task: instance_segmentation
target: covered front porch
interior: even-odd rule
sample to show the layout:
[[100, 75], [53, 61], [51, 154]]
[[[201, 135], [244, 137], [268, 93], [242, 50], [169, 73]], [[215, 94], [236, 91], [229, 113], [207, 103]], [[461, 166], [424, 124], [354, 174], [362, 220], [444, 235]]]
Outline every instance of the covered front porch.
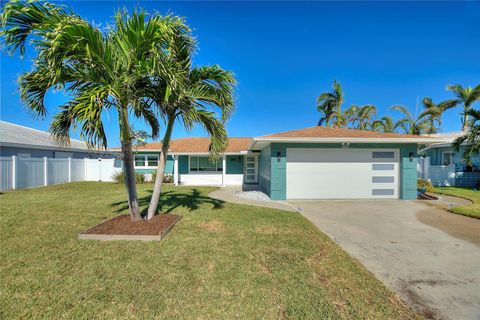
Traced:
[[215, 186], [239, 186], [247, 184], [253, 185], [258, 184], [258, 163], [259, 159], [257, 154], [244, 152], [240, 153], [229, 153], [221, 155], [219, 159], [212, 161], [208, 153], [176, 154], [172, 154], [173, 160], [173, 179], [175, 185], [192, 185]]

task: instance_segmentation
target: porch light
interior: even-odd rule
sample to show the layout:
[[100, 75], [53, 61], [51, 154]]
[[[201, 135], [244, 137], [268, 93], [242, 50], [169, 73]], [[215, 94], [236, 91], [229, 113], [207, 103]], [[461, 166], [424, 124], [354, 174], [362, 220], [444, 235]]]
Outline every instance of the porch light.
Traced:
[[279, 151], [277, 151], [277, 162], [281, 162], [281, 152]]
[[413, 160], [413, 152], [410, 152], [409, 155], [409, 161], [412, 162]]

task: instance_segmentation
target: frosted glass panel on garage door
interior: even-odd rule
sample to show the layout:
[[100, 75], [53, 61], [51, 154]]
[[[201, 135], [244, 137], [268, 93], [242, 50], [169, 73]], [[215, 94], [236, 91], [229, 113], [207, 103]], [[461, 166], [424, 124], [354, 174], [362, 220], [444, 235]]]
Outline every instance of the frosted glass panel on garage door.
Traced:
[[287, 199], [348, 199], [371, 198], [398, 198], [398, 150], [344, 149], [317, 149], [287, 148], [287, 170], [286, 183]]

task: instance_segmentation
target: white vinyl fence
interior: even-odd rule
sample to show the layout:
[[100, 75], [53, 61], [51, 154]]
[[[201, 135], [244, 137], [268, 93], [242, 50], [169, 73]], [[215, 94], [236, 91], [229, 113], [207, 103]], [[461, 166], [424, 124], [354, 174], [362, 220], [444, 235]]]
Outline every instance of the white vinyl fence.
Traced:
[[15, 189], [29, 188], [81, 181], [113, 181], [113, 175], [122, 170], [122, 162], [117, 159], [91, 159], [53, 158], [20, 158], [14, 156], [10, 157], [0, 157], [0, 191]]

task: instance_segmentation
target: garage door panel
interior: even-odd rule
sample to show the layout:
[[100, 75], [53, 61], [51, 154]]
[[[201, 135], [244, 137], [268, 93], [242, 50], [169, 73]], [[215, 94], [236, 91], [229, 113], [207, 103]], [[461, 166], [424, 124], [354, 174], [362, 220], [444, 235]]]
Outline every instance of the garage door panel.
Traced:
[[394, 150], [383, 150], [377, 151], [366, 149], [289, 149], [287, 151], [287, 199], [345, 199], [368, 198], [398, 198], [398, 152]]

